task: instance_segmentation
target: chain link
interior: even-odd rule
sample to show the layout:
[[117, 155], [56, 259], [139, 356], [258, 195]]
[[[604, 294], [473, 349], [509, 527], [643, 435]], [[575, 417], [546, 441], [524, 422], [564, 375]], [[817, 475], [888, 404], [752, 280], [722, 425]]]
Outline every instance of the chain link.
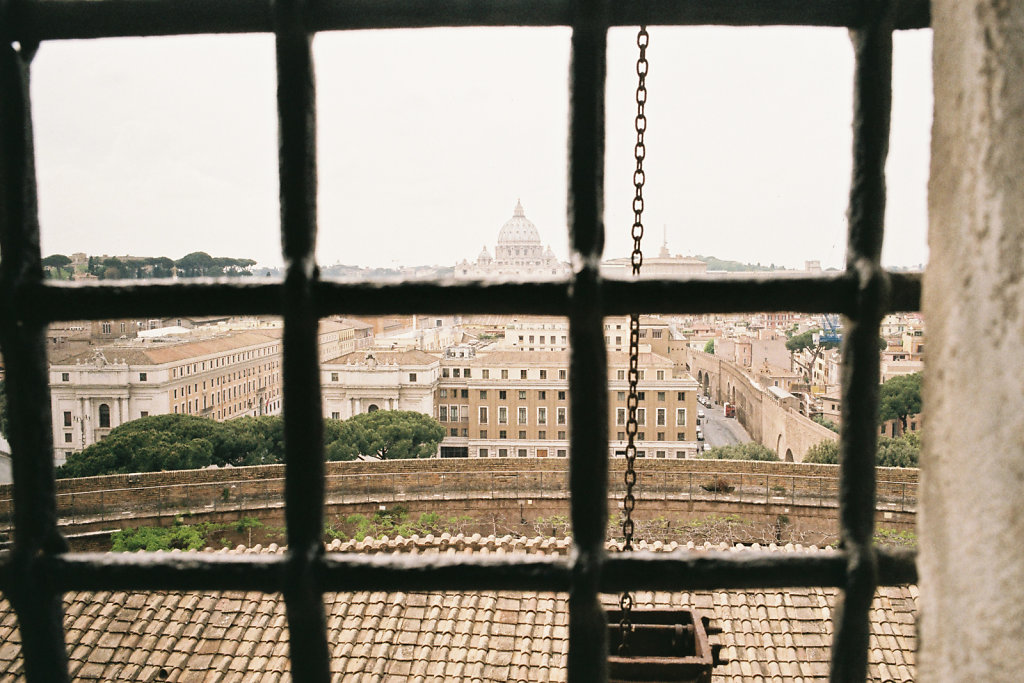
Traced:
[[[634, 221], [631, 230], [634, 244], [631, 256], [632, 274], [638, 276], [643, 260], [641, 245], [644, 229], [642, 218], [644, 207], [643, 189], [645, 182], [643, 163], [646, 155], [645, 138], [647, 123], [645, 112], [647, 93], [645, 82], [648, 71], [646, 52], [649, 41], [649, 35], [645, 26], [641, 26], [637, 38], [639, 53], [636, 68], [638, 79], [636, 94], [637, 111], [635, 120], [636, 140], [634, 153], [636, 164], [633, 179], [635, 191], [633, 202]], [[626, 432], [628, 441], [625, 452], [626, 466], [624, 477], [626, 491], [623, 500], [624, 518], [622, 524], [624, 540], [624, 551], [633, 551], [633, 535], [635, 527], [632, 516], [636, 503], [634, 492], [637, 476], [635, 469], [636, 450], [638, 394], [637, 388], [639, 377], [639, 314], [635, 313], [630, 315], [627, 415]], [[624, 592], [620, 598], [620, 631], [621, 639], [618, 649], [618, 656], [630, 656], [630, 639], [633, 629], [631, 614], [634, 601], [630, 592]]]

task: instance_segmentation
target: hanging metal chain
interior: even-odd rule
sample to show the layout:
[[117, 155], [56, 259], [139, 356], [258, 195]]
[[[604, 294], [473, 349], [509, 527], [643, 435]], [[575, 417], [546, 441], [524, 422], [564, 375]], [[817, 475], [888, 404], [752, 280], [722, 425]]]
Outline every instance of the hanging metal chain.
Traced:
[[[633, 551], [634, 524], [632, 514], [637, 500], [633, 492], [637, 479], [635, 468], [638, 423], [637, 419], [639, 367], [639, 313], [632, 313], [630, 317], [629, 342], [629, 355], [627, 411], [628, 416], [626, 425], [627, 443], [625, 454], [626, 464], [624, 479], [626, 490], [623, 500], [624, 518], [622, 524], [624, 539], [624, 551]], [[641, 245], [644, 229], [642, 218], [644, 206], [643, 190], [645, 179], [643, 164], [646, 152], [645, 141], [646, 123], [645, 108], [647, 93], [645, 82], [648, 69], [646, 54], [649, 38], [646, 26], [641, 26], [637, 38], [639, 53], [636, 68], [638, 79], [636, 94], [637, 113], [635, 120], [636, 139], [635, 148], [636, 166], [633, 177], [635, 192], [633, 203], [634, 220], [631, 231], [634, 244], [631, 256], [632, 273], [635, 277], [639, 275], [643, 259]], [[632, 633], [631, 611], [634, 603], [631, 593], [625, 591], [620, 598], [620, 630], [621, 640], [618, 650], [619, 656], [630, 656], [630, 637]]]

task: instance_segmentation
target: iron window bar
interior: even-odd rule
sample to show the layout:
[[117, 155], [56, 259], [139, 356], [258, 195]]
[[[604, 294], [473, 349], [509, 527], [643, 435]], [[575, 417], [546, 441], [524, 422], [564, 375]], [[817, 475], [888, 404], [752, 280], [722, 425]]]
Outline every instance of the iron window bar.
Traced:
[[[569, 591], [569, 680], [605, 680], [605, 629], [598, 593], [630, 588], [688, 589], [787, 586], [839, 586], [845, 594], [836, 615], [832, 681], [864, 680], [867, 666], [868, 610], [876, 586], [916, 581], [913, 553], [876, 549], [871, 543], [875, 488], [873, 463], [878, 366], [875, 342], [883, 313], [920, 308], [920, 277], [886, 272], [880, 265], [891, 84], [891, 31], [929, 26], [928, 0], [644, 0], [641, 10], [648, 25], [675, 24], [834, 26], [852, 28], [856, 53], [853, 174], [847, 268], [844, 273], [810, 278], [742, 277], [620, 282], [601, 278], [605, 51], [607, 28], [640, 23], [641, 3], [609, 3], [598, 0], [454, 0], [441, 7], [428, 0], [233, 0], [8, 0], [0, 5], [0, 342], [7, 363], [15, 506], [14, 548], [0, 556], [0, 588], [18, 614], [26, 678], [31, 682], [68, 680], [60, 596], [73, 589], [252, 589], [285, 593], [295, 681], [327, 681], [330, 673], [321, 593], [330, 589], [540, 589]], [[319, 280], [313, 259], [316, 232], [314, 87], [309, 39], [320, 30], [497, 25], [571, 26], [569, 187], [570, 237], [576, 272], [569, 282], [489, 285], [432, 283], [342, 284]], [[325, 555], [319, 541], [324, 483], [315, 334], [319, 317], [330, 314], [423, 312], [506, 312], [568, 315], [570, 320], [572, 417], [569, 493], [576, 548], [571, 558], [503, 558], [351, 557]], [[231, 284], [215, 282], [67, 287], [43, 281], [28, 86], [30, 60], [40, 40], [126, 36], [272, 31], [276, 34], [282, 238], [287, 273], [282, 283]], [[840, 312], [846, 315], [839, 513], [843, 550], [828, 556], [711, 553], [694, 557], [606, 556], [607, 424], [588, 425], [587, 416], [605, 413], [606, 374], [602, 316], [627, 312], [638, 299], [652, 312]], [[69, 553], [57, 529], [44, 326], [48, 321], [140, 314], [211, 314], [284, 314], [287, 554], [278, 558]]]

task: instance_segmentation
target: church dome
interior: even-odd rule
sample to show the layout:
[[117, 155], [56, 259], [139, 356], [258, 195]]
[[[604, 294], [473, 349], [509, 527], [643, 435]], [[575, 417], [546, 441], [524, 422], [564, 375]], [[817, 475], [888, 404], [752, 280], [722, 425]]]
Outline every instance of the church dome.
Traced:
[[477, 259], [478, 263], [491, 263], [492, 259], [485, 245], [479, 255]]
[[512, 218], [504, 224], [499, 233], [498, 240], [499, 245], [506, 243], [526, 243], [540, 245], [540, 237], [536, 226], [526, 218], [521, 202], [517, 201]]

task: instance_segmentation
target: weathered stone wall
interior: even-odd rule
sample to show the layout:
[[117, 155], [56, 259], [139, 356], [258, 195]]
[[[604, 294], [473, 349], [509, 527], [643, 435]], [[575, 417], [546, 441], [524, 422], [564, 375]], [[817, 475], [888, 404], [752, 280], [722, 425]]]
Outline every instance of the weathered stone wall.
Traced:
[[1024, 665], [1024, 512], [1024, 413], [1021, 409], [1024, 386], [1024, 108], [1024, 3], [1001, 0], [932, 0], [935, 103], [929, 192], [930, 256], [924, 285], [923, 312], [928, 324], [929, 345], [924, 387], [929, 426], [923, 454], [920, 571], [921, 608], [919, 678], [928, 681], [1020, 681]]
[[[105, 523], [146, 517], [171, 518], [178, 513], [238, 515], [246, 511], [280, 506], [283, 501], [283, 466], [257, 467], [148, 473], [60, 480], [57, 494], [58, 514], [63, 524], [83, 528], [104, 528]], [[451, 501], [477, 497], [483, 499], [556, 498], [564, 508], [568, 459], [512, 459], [422, 460], [328, 463], [326, 489], [328, 505], [422, 501], [426, 507], [445, 508]], [[706, 488], [719, 475], [736, 491], [732, 497], [740, 504], [831, 507], [837, 495], [837, 466], [773, 462], [637, 459], [638, 493], [643, 498], [671, 503], [711, 498], [719, 506], [727, 502]], [[879, 499], [886, 509], [913, 511], [917, 504], [917, 469], [879, 469]], [[623, 459], [610, 462], [610, 494], [615, 501], [621, 495]], [[10, 486], [0, 486], [0, 520], [11, 518]]]

